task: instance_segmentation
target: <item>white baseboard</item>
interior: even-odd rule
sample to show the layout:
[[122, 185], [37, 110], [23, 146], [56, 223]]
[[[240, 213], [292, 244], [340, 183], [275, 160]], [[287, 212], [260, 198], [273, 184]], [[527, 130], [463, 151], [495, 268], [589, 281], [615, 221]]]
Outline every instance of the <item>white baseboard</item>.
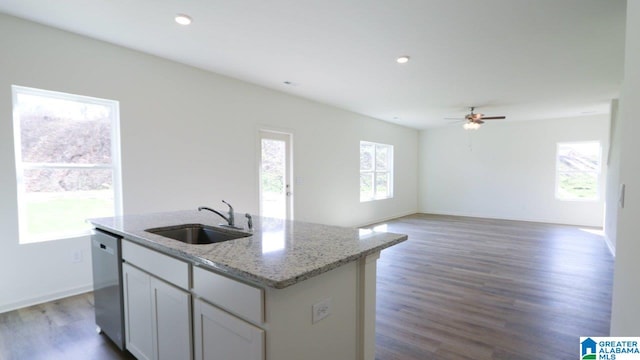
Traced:
[[93, 291], [93, 284], [89, 284], [83, 286], [43, 295], [32, 298], [26, 299], [16, 302], [5, 304], [0, 304], [0, 313], [2, 313], [18, 309], [52, 301], [76, 295], [88, 292]]
[[402, 217], [411, 215], [419, 213], [418, 211], [408, 211], [410, 212], [406, 212], [387, 217], [369, 221], [366, 223], [358, 225], [353, 226], [359, 228], [365, 227], [379, 223]]
[[565, 225], [578, 226], [592, 228], [602, 228], [602, 225], [586, 224], [575, 223], [561, 222], [551, 219], [537, 218], [523, 218], [519, 217], [499, 216], [495, 216], [479, 215], [475, 213], [454, 212], [440, 211], [418, 211], [418, 213], [425, 214], [439, 215], [456, 216], [463, 217], [480, 218], [502, 220], [532, 222], [554, 224], [561, 225]]

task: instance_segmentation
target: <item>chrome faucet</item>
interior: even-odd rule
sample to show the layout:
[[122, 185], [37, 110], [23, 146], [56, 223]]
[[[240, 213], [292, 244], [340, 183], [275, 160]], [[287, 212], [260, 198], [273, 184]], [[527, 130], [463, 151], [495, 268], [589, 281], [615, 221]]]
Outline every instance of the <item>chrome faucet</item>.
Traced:
[[206, 210], [210, 211], [218, 215], [224, 219], [228, 224], [227, 226], [235, 228], [235, 223], [234, 210], [232, 206], [228, 203], [226, 201], [222, 200], [222, 202], [226, 204], [229, 208], [228, 217], [219, 212], [218, 211], [211, 208], [202, 206], [198, 208], [199, 211]]

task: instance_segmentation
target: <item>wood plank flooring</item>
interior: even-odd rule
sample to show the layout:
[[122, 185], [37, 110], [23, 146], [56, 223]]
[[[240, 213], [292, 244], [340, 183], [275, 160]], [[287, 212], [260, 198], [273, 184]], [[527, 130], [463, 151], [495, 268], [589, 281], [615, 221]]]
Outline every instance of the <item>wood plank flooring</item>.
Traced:
[[[609, 330], [613, 269], [613, 260], [601, 236], [569, 226], [431, 215], [412, 215], [385, 223], [388, 231], [409, 234], [408, 241], [383, 251], [378, 264], [376, 360], [503, 359], [577, 359], [579, 336], [606, 336]], [[0, 314], [0, 360], [45, 359], [83, 360], [132, 359], [130, 355], [121, 353], [104, 336], [95, 334], [92, 293]]]
[[118, 348], [103, 335], [97, 335], [94, 314], [93, 293], [88, 293], [0, 314], [0, 360], [90, 360], [135, 359], [131, 354], [121, 352]]
[[383, 251], [378, 265], [376, 360], [439, 359], [574, 359], [578, 357], [579, 336], [606, 336], [609, 332], [613, 271], [613, 260], [602, 237], [576, 227], [548, 224], [428, 215], [414, 215], [387, 222], [387, 231], [409, 234], [408, 241]]

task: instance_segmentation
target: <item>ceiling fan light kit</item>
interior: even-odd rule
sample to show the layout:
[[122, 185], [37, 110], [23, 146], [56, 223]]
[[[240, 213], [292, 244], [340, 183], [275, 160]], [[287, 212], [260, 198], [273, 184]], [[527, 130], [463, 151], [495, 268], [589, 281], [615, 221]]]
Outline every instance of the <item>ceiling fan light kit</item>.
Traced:
[[470, 107], [470, 113], [465, 116], [466, 123], [463, 124], [463, 128], [466, 130], [475, 130], [479, 129], [482, 124], [484, 124], [484, 120], [497, 120], [506, 119], [506, 116], [500, 116], [486, 117], [481, 113], [474, 113], [475, 107]]
[[467, 122], [463, 124], [463, 128], [466, 130], [476, 130], [480, 128], [481, 124], [473, 122]]

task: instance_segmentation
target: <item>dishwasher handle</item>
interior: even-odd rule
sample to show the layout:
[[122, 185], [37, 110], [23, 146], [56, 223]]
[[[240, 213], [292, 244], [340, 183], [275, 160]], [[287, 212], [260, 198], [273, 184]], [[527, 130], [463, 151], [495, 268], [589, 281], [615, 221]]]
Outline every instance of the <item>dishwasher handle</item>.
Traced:
[[106, 245], [98, 241], [94, 240], [93, 241], [93, 246], [100, 249], [100, 250], [105, 252], [111, 255], [115, 255], [115, 251], [113, 248]]

